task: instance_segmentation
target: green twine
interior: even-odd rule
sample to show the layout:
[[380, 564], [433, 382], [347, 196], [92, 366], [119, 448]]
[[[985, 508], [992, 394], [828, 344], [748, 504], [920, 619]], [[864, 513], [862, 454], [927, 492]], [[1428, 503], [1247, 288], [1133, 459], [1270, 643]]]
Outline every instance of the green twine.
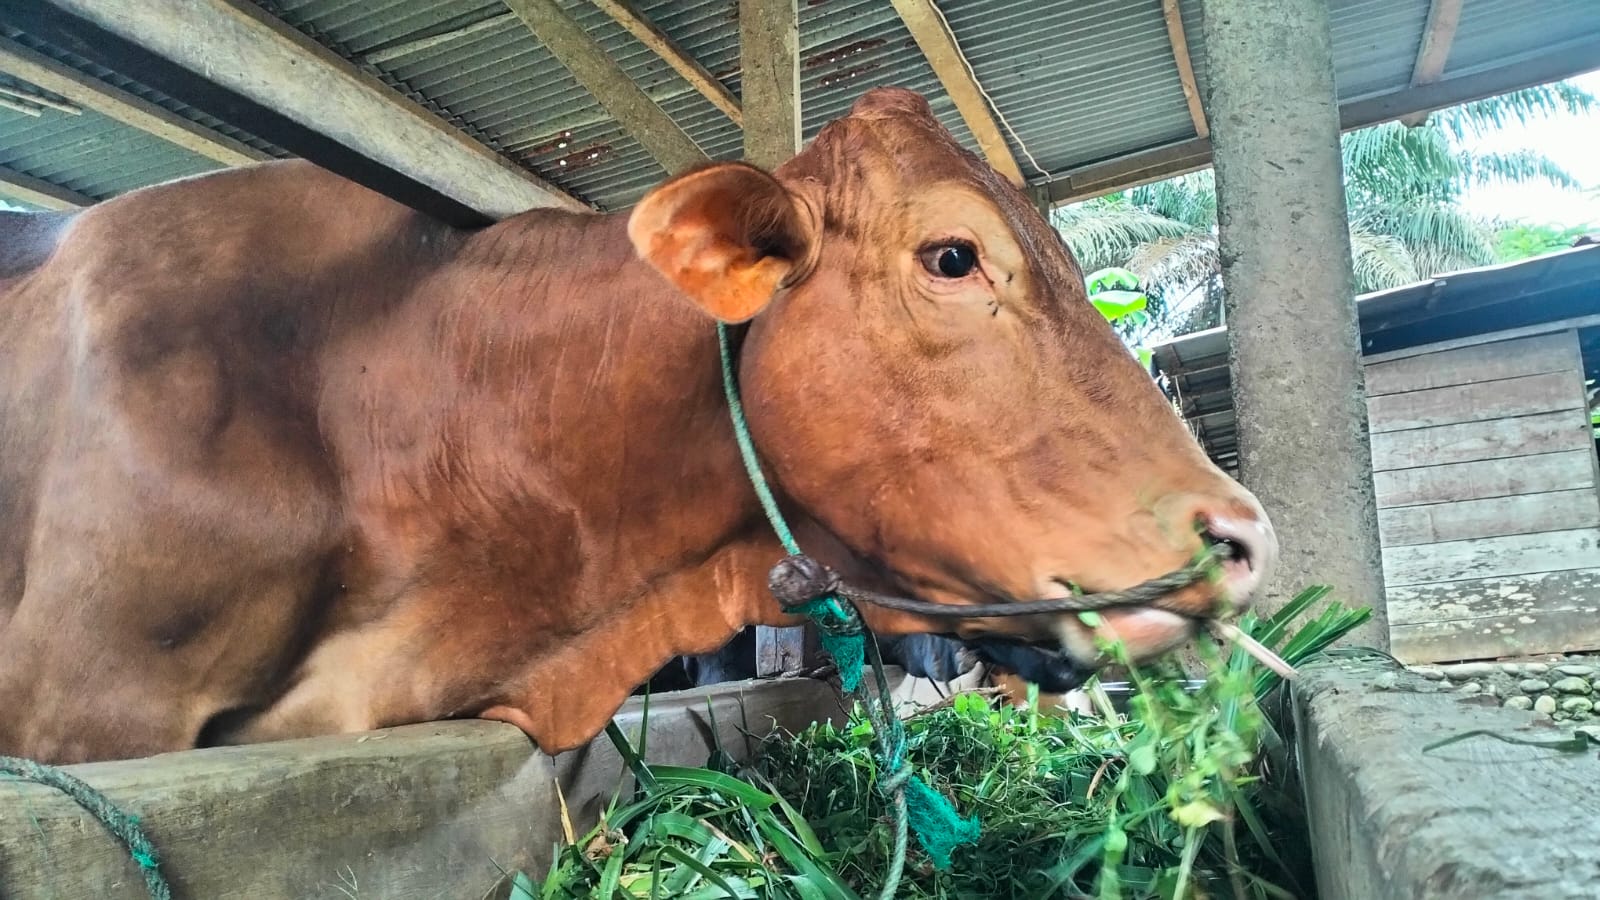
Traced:
[[[879, 898], [893, 898], [904, 871], [908, 830], [913, 832], [937, 869], [948, 869], [954, 849], [977, 841], [982, 827], [976, 817], [961, 818], [950, 801], [912, 773], [905, 756], [906, 745], [903, 726], [895, 714], [876, 641], [868, 641], [865, 627], [853, 605], [835, 593], [795, 608], [818, 626], [822, 648], [834, 661], [844, 690], [861, 702], [873, 726], [879, 747], [879, 761], [883, 772], [878, 787], [894, 804], [896, 825], [895, 851]], [[768, 520], [788, 555], [799, 555], [801, 551], [771, 491], [755, 450], [738, 391], [727, 327], [719, 321], [717, 328], [723, 385], [738, 445], [747, 474]], [[868, 697], [860, 687], [868, 655], [876, 684], [876, 698]]]
[[119, 809], [103, 794], [88, 784], [58, 768], [26, 759], [0, 756], [0, 773], [54, 788], [64, 793], [98, 820], [122, 845], [141, 870], [149, 895], [154, 900], [171, 900], [171, 890], [161, 871], [158, 853], [143, 832], [138, 818]]

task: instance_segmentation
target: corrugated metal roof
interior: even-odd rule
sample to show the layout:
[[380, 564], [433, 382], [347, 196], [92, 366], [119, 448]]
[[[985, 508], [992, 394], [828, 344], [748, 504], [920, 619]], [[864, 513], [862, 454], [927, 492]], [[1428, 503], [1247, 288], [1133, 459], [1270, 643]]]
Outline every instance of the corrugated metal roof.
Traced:
[[0, 108], [0, 164], [99, 200], [145, 186], [218, 168], [220, 164], [85, 109], [79, 116], [46, 108], [38, 118]]
[[1595, 0], [1465, 0], [1458, 31], [1447, 62], [1446, 74], [1461, 74], [1493, 65], [1505, 64], [1508, 60], [1556, 45], [1600, 39], [1600, 3]]
[[[257, 0], [259, 6], [367, 69], [479, 140], [571, 192], [604, 208], [626, 207], [665, 173], [498, 0]], [[1043, 182], [1023, 148], [1052, 174], [1180, 141], [1194, 135], [1157, 0], [939, 0], [962, 49], [1014, 134], [1006, 138], [1026, 175]], [[888, 0], [809, 0], [801, 5], [802, 113], [807, 138], [872, 85], [897, 84], [921, 91], [960, 140], [976, 150], [968, 130]], [[1428, 0], [1329, 0], [1339, 92], [1347, 100], [1400, 89], [1408, 84], [1429, 6]], [[1447, 71], [1465, 72], [1568, 41], [1600, 39], [1600, 0], [1467, 0]], [[43, 122], [7, 122], [0, 150], [17, 157], [25, 140], [36, 172], [53, 153], [86, 168], [62, 172], [100, 191], [126, 190], [139, 178], [183, 170], [184, 153], [120, 128], [91, 135]], [[587, 0], [559, 0], [621, 66], [713, 158], [736, 158], [741, 151], [739, 129], [655, 55]], [[639, 10], [737, 95], [740, 86], [737, 0], [639, 0]], [[277, 156], [282, 152], [239, 130], [84, 61], [1, 29], [63, 62], [122, 87], [179, 114]], [[1181, 0], [1181, 10], [1202, 94], [1208, 77], [1198, 0]], [[96, 163], [79, 151], [90, 138], [116, 141], [120, 156]]]

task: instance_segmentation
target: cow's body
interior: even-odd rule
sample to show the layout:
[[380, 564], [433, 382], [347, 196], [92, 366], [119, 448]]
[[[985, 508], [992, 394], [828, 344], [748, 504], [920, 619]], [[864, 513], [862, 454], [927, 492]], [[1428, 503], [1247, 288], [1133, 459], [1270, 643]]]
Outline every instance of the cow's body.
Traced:
[[[725, 608], [729, 597], [757, 598], [765, 569], [782, 554], [760, 523], [729, 440], [711, 324], [636, 258], [619, 219], [538, 211], [475, 234], [459, 234], [308, 164], [284, 163], [207, 177], [131, 196], [84, 213], [60, 231], [47, 264], [8, 280], [0, 329], [0, 421], [4, 422], [0, 579], [0, 745], [60, 760], [95, 755], [78, 738], [112, 728], [131, 755], [215, 740], [280, 737], [436, 718], [506, 706], [548, 710], [532, 728], [560, 749], [588, 706], [612, 708], [672, 652], [712, 650], [683, 635], [713, 620], [724, 637], [760, 611]], [[609, 671], [580, 687], [564, 681], [573, 659], [605, 659]], [[578, 594], [609, 599], [608, 608], [555, 602]], [[669, 440], [684, 425], [708, 439]], [[642, 604], [650, 614], [618, 617]]]
[[[766, 572], [783, 554], [757, 507], [731, 435], [711, 318], [757, 318], [740, 360], [752, 425], [806, 549], [861, 581], [949, 603], [1046, 595], [1058, 585], [1121, 586], [1180, 566], [1198, 547], [1195, 526], [1225, 535], [1267, 528], [1252, 498], [1212, 468], [1084, 298], [1076, 268], [1025, 199], [956, 145], [918, 97], [894, 90], [871, 95], [775, 178], [744, 166], [718, 165], [658, 187], [630, 217], [534, 210], [475, 233], [451, 229], [304, 162], [273, 163], [141, 190], [73, 216], [0, 219], [0, 738], [0, 752], [71, 762], [471, 715], [513, 722], [555, 752], [594, 736], [630, 691], [674, 655], [712, 652], [747, 623], [790, 624], [764, 590]], [[1193, 631], [1185, 616], [1132, 609], [1105, 617], [1137, 653], [1154, 652]], [[1081, 659], [1097, 654], [1084, 624], [1030, 619], [962, 624], [962, 631], [1057, 635]], [[868, 610], [870, 623], [890, 632], [943, 630], [929, 621]], [[1138, 483], [1125, 485], [1081, 449], [1124, 459]], [[1218, 588], [1198, 585], [1185, 595], [1195, 617], [1210, 615]], [[954, 238], [918, 233], [953, 215]], [[1247, 594], [1257, 575], [1239, 569], [1228, 582]]]

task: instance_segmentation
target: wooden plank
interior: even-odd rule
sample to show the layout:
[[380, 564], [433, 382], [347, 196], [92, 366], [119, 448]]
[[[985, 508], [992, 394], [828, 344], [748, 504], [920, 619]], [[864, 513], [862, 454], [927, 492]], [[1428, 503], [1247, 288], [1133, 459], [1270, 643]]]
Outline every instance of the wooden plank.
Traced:
[[1600, 314], [1557, 320], [1482, 334], [1472, 335], [1431, 344], [1399, 348], [1378, 353], [1364, 355], [1365, 362], [1369, 365], [1457, 348], [1500, 342], [1510, 339], [1569, 330], [1584, 329], [1600, 325]]
[[1600, 605], [1587, 604], [1579, 608], [1542, 610], [1535, 616], [1497, 616], [1391, 626], [1391, 653], [1403, 662], [1411, 664], [1600, 650]]
[[[539, 206], [585, 211], [588, 207], [449, 124], [412, 100], [247, 0], [187, 0], [181, 3], [151, 3], [144, 0], [49, 0], [38, 14], [25, 18], [29, 32], [39, 29], [66, 41], [85, 27], [98, 29], [140, 55], [145, 75], [159, 75], [166, 92], [190, 102], [183, 94], [204, 95], [195, 106], [236, 97], [294, 126], [263, 136], [293, 151], [297, 142], [315, 150], [300, 155], [369, 186], [421, 202], [441, 198], [481, 220], [502, 218]], [[188, 84], [171, 83], [174, 67], [190, 75]]]
[[893, 5], [976, 140], [985, 159], [998, 171], [1018, 186], [1025, 184], [1025, 179], [1008, 146], [992, 110], [942, 14], [933, 0], [892, 0]]
[[1379, 509], [1587, 488], [1594, 486], [1594, 453], [1586, 449], [1525, 457], [1490, 460], [1375, 472], [1374, 483]]
[[1590, 425], [1586, 416], [1575, 410], [1564, 410], [1551, 413], [1372, 434], [1371, 441], [1374, 471], [1382, 471], [1583, 449], [1592, 445]]
[[[1323, 900], [1592, 900], [1596, 895], [1596, 847], [1600, 845], [1600, 820], [1593, 801], [1597, 768], [1594, 749], [1575, 753], [1493, 739], [1505, 735], [1538, 744], [1572, 739], [1573, 726], [1525, 711], [1496, 708], [1494, 699], [1444, 692], [1389, 662], [1345, 661], [1308, 668], [1292, 689], [1294, 744], [1288, 751], [1300, 775], [1315, 872], [1315, 896]], [[1429, 745], [1455, 736], [1468, 739], [1433, 749]]]
[[1383, 553], [1385, 585], [1393, 587], [1550, 572], [1589, 567], [1600, 561], [1600, 528], [1591, 527], [1564, 531], [1513, 535], [1411, 546], [1385, 547]]
[[737, 125], [743, 126], [743, 118], [738, 99], [713, 75], [665, 33], [651, 22], [628, 0], [594, 0], [594, 4], [675, 70], [678, 74]]
[[[1412, 86], [1430, 84], [1438, 80], [1444, 71], [1460, 20], [1463, 0], [1432, 0], [1425, 25], [1411, 80]], [[1426, 113], [1415, 113], [1401, 119], [1407, 125], [1417, 125], [1426, 119]]]
[[1600, 496], [1591, 488], [1574, 490], [1385, 509], [1378, 510], [1381, 544], [1386, 548], [1516, 534], [1528, 534], [1600, 526]]
[[238, 166], [271, 158], [268, 154], [193, 122], [117, 87], [64, 65], [17, 42], [0, 37], [0, 71], [53, 93], [123, 124], [225, 165]]
[[601, 45], [555, 0], [506, 0], [506, 4], [569, 72], [669, 174], [676, 174], [708, 161], [709, 157], [609, 56]]
[[774, 169], [797, 153], [801, 145], [801, 92], [799, 80], [799, 16], [797, 0], [739, 0], [741, 81], [745, 119], [743, 149], [746, 161], [763, 168]]
[[1364, 367], [1368, 397], [1565, 371], [1575, 371], [1579, 361], [1575, 332], [1559, 332], [1512, 340], [1507, 340], [1433, 352], [1380, 363], [1369, 363]]
[[[504, 867], [541, 878], [561, 837], [562, 798], [579, 835], [591, 828], [615, 792], [632, 789], [616, 751], [603, 735], [582, 749], [551, 759], [509, 724], [462, 720], [286, 742], [182, 752], [135, 760], [74, 766], [67, 768], [142, 820], [178, 898], [382, 898], [392, 900], [486, 897]], [[145, 900], [148, 895], [126, 851], [75, 803], [51, 788], [4, 780], [0, 785], [0, 868], [6, 900]], [[737, 758], [748, 758], [754, 740], [778, 727], [799, 730], [816, 720], [843, 720], [835, 691], [825, 683], [804, 678], [771, 682], [744, 682], [651, 697], [645, 756], [656, 764], [703, 765], [715, 745]], [[635, 741], [644, 724], [643, 702], [635, 698], [614, 719]]]
[[1204, 139], [1209, 137], [1209, 127], [1195, 77], [1178, 0], [1162, 0], [1162, 11], [1174, 59], [1193, 126], [1197, 137]]
[[0, 166], [0, 194], [30, 205], [51, 210], [68, 210], [89, 207], [97, 201], [93, 198], [4, 166]]
[[1392, 624], [1412, 624], [1472, 620], [1498, 616], [1519, 617], [1538, 616], [1542, 611], [1593, 607], [1600, 613], [1600, 560], [1590, 560], [1590, 567], [1551, 572], [1395, 587], [1385, 590]]
[[43, 115], [43, 109], [20, 100], [15, 100], [0, 94], [0, 108], [31, 117], [38, 118]]
[[1534, 414], [1576, 408], [1572, 382], [1582, 378], [1578, 371], [1556, 372], [1462, 385], [1456, 385], [1369, 398], [1368, 404], [1371, 432], [1376, 433]]
[[756, 626], [756, 670], [758, 677], [769, 677], [796, 673], [810, 669], [818, 662], [820, 646], [814, 626], [808, 625], [781, 628], [766, 626]]

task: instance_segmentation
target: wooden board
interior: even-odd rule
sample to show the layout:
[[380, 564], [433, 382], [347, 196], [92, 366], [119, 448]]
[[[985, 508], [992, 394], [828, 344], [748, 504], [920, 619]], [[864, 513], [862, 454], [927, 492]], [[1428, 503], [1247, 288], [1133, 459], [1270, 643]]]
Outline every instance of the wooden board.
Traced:
[[1600, 495], [1590, 487], [1574, 490], [1415, 506], [1381, 509], [1378, 514], [1381, 542], [1387, 548], [1518, 534], [1528, 534], [1600, 526]]
[[1446, 386], [1470, 384], [1538, 374], [1577, 370], [1578, 356], [1575, 333], [1570, 331], [1447, 350], [1365, 365], [1367, 397], [1409, 392]]
[[1405, 625], [1478, 619], [1497, 616], [1536, 617], [1548, 609], [1572, 609], [1593, 607], [1600, 617], [1600, 559], [1590, 561], [1591, 567], [1552, 572], [1395, 587], [1387, 591], [1387, 603], [1391, 622]]
[[1540, 610], [1536, 616], [1510, 615], [1396, 625], [1391, 625], [1391, 653], [1406, 663], [1446, 662], [1592, 650], [1600, 650], [1600, 605], [1589, 603], [1577, 608]]
[[1524, 534], [1410, 546], [1384, 548], [1383, 555], [1385, 585], [1390, 588], [1412, 585], [1557, 571], [1589, 567], [1600, 561], [1600, 527], [1536, 534]]
[[1590, 422], [1582, 410], [1573, 409], [1534, 415], [1374, 434], [1370, 437], [1374, 471], [1382, 471], [1583, 449], [1588, 449], [1593, 443]]
[[1574, 386], [1581, 381], [1581, 371], [1575, 368], [1571, 371], [1549, 373], [1371, 397], [1368, 402], [1370, 426], [1373, 434], [1399, 430], [1488, 420], [1577, 408], [1581, 406], [1581, 392]]
[[1476, 737], [1425, 752], [1430, 744], [1478, 730], [1539, 741], [1571, 739], [1572, 727], [1529, 712], [1498, 708], [1493, 699], [1430, 691], [1429, 683], [1386, 662], [1345, 662], [1306, 667], [1293, 689], [1294, 753], [1301, 775], [1320, 900], [1593, 900], [1600, 873], [1600, 821], [1593, 798], [1600, 767], [1594, 749], [1573, 753]]
[[1379, 472], [1374, 473], [1374, 486], [1379, 509], [1586, 488], [1594, 486], [1594, 450], [1585, 449], [1525, 457], [1470, 462]]

